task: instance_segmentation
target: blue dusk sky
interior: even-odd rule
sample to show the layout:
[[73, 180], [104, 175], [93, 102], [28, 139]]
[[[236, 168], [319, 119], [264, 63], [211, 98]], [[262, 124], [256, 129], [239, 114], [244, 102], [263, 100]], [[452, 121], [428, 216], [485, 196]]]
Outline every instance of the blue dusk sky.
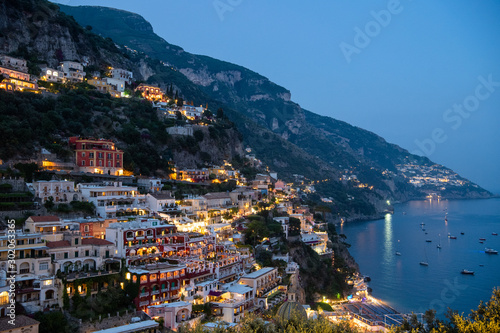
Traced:
[[459, 0], [319, 1], [313, 4], [298, 0], [276, 1], [252, 0], [147, 0], [61, 0], [60, 3], [71, 5], [96, 5], [112, 7], [138, 13], [151, 23], [156, 33], [170, 43], [181, 46], [188, 52], [206, 55], [241, 65], [257, 72], [291, 91], [293, 100], [304, 108], [319, 114], [330, 116], [376, 133], [387, 140], [413, 152], [428, 156], [431, 160], [444, 165], [493, 192], [500, 194], [500, 2], [494, 0], [472, 1]]

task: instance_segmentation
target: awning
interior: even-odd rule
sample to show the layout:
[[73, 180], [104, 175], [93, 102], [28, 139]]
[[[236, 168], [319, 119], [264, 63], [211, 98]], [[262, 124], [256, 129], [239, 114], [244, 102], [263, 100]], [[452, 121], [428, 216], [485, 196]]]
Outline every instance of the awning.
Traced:
[[217, 291], [211, 290], [208, 295], [209, 296], [214, 296], [218, 297], [222, 295], [225, 292], [219, 291]]

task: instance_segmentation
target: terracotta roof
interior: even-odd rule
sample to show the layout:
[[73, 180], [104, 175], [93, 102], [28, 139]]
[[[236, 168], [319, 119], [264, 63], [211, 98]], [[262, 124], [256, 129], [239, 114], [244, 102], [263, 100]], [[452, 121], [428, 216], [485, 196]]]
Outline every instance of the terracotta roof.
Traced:
[[31, 318], [24, 315], [16, 315], [14, 323], [14, 325], [12, 325], [8, 322], [11, 320], [10, 317], [5, 317], [0, 319], [0, 332], [4, 332], [5, 331], [7, 332], [14, 329], [29, 326], [39, 325], [41, 323]]
[[66, 240], [61, 240], [63, 241], [57, 241], [49, 242], [47, 243], [47, 247], [52, 248], [56, 248], [71, 247], [70, 242]]
[[60, 221], [60, 218], [57, 216], [30, 216], [31, 219], [35, 222], [45, 222]]
[[83, 238], [82, 241], [82, 245], [112, 245], [113, 243], [109, 241], [104, 239], [94, 238]]

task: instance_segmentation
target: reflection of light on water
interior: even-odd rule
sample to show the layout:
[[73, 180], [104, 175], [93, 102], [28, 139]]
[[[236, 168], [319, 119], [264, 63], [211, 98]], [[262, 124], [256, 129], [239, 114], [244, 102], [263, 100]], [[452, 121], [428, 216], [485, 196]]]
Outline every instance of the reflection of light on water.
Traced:
[[389, 260], [394, 254], [392, 238], [393, 237], [392, 222], [392, 215], [388, 213], [385, 215], [384, 230], [384, 234], [385, 238], [384, 243], [385, 250], [384, 257], [384, 261], [389, 261]]

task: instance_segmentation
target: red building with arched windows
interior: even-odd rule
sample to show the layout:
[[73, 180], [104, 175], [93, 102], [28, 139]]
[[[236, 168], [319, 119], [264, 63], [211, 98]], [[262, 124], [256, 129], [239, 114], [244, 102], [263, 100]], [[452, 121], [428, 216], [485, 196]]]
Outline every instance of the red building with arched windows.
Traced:
[[123, 151], [116, 148], [114, 143], [110, 140], [90, 138], [86, 139], [78, 137], [71, 137], [69, 140], [70, 147], [74, 150], [75, 154], [76, 165], [80, 171], [94, 173], [114, 175], [123, 175]]

